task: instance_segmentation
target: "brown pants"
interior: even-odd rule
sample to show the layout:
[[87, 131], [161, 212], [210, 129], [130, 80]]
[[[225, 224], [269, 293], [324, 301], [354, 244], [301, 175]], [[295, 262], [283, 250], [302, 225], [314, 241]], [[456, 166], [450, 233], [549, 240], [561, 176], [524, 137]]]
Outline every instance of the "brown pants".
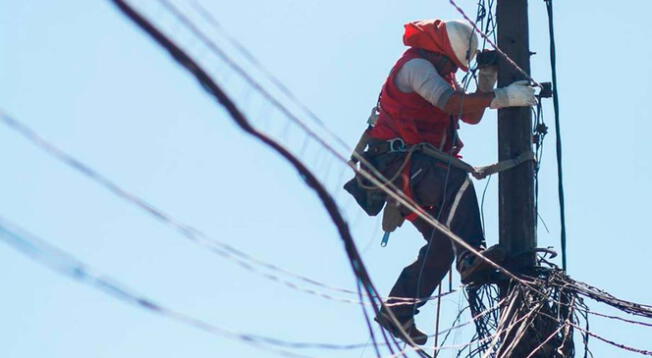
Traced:
[[[415, 201], [423, 207], [427, 207], [429, 214], [447, 226], [456, 234], [473, 247], [479, 248], [484, 246], [484, 238], [477, 199], [474, 187], [467, 173], [418, 152], [413, 155], [411, 162], [411, 187]], [[413, 224], [423, 236], [426, 243], [420, 250], [416, 261], [403, 269], [390, 293], [392, 297], [425, 298], [430, 297], [450, 269], [455, 257], [459, 258], [465, 256], [467, 251], [459, 245], [452, 242], [449, 237], [421, 219], [416, 219]], [[379, 168], [386, 177], [391, 177], [401, 164], [405, 156], [401, 153], [388, 154], [395, 158], [382, 158]], [[398, 316], [411, 316], [424, 302], [413, 305], [394, 306], [393, 312]]]

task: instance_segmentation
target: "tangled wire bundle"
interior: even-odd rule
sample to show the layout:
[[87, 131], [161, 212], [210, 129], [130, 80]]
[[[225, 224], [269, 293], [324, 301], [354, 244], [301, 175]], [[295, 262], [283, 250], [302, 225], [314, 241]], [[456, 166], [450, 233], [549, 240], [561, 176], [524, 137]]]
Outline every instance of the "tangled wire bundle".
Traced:
[[477, 343], [457, 352], [457, 357], [574, 357], [573, 328], [583, 322], [589, 322], [583, 314], [588, 310], [577, 292], [559, 283], [570, 280], [563, 271], [556, 268], [547, 268], [539, 267], [534, 270], [534, 276], [527, 276], [529, 284], [501, 282], [497, 284], [486, 284], [467, 287], [469, 307], [473, 315], [484, 310], [494, 302], [501, 300], [501, 309], [491, 314], [483, 315], [475, 321], [476, 331], [472, 341]]

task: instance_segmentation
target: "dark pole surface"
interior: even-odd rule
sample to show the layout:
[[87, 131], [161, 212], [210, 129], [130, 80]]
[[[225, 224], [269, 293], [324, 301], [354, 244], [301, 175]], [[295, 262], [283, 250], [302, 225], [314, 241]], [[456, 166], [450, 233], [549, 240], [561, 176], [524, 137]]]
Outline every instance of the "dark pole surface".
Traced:
[[[499, 174], [499, 212], [500, 244], [507, 249], [511, 267], [517, 271], [535, 265], [535, 254], [530, 251], [536, 247], [535, 223], [536, 217], [534, 202], [534, 163], [529, 161]], [[524, 70], [530, 73], [530, 61], [527, 0], [497, 0], [497, 10], [498, 46]], [[510, 159], [532, 149], [532, 132], [531, 109], [527, 107], [499, 109], [498, 114], [499, 160]], [[498, 87], [504, 87], [517, 80], [524, 80], [524, 76], [502, 58], [499, 65]]]
[[[499, 173], [499, 240], [501, 245], [507, 249], [508, 259], [506, 266], [513, 272], [518, 273], [534, 266], [536, 262], [533, 250], [536, 246], [535, 224], [536, 217], [534, 203], [534, 162], [528, 161], [512, 169]], [[530, 74], [530, 60], [527, 0], [497, 0], [496, 12], [498, 35], [498, 46], [526, 72]], [[532, 116], [530, 107], [501, 108], [498, 112], [498, 141], [499, 161], [513, 158], [524, 152], [532, 150]], [[531, 329], [527, 330], [522, 338], [518, 339], [517, 328], [506, 331], [499, 355], [507, 354], [511, 357], [526, 357], [538, 343]], [[518, 80], [525, 80], [524, 75], [502, 58], [499, 64], [498, 87], [504, 87]], [[516, 322], [521, 315], [503, 308], [501, 315], [507, 323]], [[510, 294], [511, 286], [507, 281], [500, 286], [501, 296], [505, 297]], [[526, 302], [516, 302], [516, 307], [521, 307]], [[513, 343], [517, 345], [509, 350]]]

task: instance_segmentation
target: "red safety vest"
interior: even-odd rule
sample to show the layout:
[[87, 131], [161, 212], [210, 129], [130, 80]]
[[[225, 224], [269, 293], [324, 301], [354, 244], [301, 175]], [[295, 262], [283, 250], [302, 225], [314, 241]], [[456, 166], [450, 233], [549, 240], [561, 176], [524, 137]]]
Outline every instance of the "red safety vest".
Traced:
[[[445, 80], [455, 87], [455, 66], [442, 66], [438, 63], [433, 62], [432, 58], [420, 49], [413, 47], [405, 52], [395, 65], [383, 87], [380, 98], [379, 107], [379, 116], [376, 124], [369, 133], [371, 137], [384, 140], [400, 137], [408, 144], [415, 144], [426, 142], [431, 144], [445, 152], [455, 155], [459, 152], [463, 144], [457, 137], [458, 119], [442, 111], [415, 92], [407, 93], [401, 92], [396, 84], [397, 74], [404, 64], [415, 58], [423, 58], [431, 62]], [[452, 72], [442, 73], [442, 67], [448, 67]]]

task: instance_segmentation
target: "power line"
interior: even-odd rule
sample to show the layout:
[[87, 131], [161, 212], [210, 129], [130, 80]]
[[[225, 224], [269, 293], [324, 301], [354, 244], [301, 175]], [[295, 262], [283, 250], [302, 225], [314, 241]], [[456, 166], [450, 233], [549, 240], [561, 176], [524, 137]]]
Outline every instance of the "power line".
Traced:
[[[175, 52], [171, 51], [177, 60], [178, 61], [192, 71], [193, 69], [195, 70], [194, 74], [197, 75], [197, 71], [202, 69], [201, 68], [197, 69], [191, 62], [185, 62], [185, 63], [181, 60], [189, 60], [189, 58], [181, 59], [179, 58], [180, 54]], [[227, 100], [229, 100], [228, 96], [224, 95], [222, 97], [222, 104], [223, 104], [228, 107], [229, 101]], [[209, 92], [212, 94], [217, 95], [213, 92], [217, 90], [214, 88], [208, 88]], [[518, 282], [523, 282], [525, 286], [529, 286], [529, 283], [526, 281], [520, 281]], [[354, 267], [354, 271], [357, 273], [361, 271], [356, 271], [355, 265], [356, 264], [352, 262], [352, 263]], [[234, 105], [230, 105], [234, 108], [230, 108], [233, 110], [237, 110]], [[533, 292], [540, 293], [535, 289], [533, 289]], [[372, 298], [376, 297], [377, 298], [378, 296], [367, 296]], [[152, 213], [156, 216], [158, 214], [155, 212]], [[359, 277], [360, 281], [364, 281], [364, 280]], [[206, 85], [206, 83], [202, 81], [202, 84]], [[235, 113], [234, 117], [237, 117], [237, 113]], [[242, 115], [242, 119], [246, 121], [246, 120]], [[370, 284], [370, 281], [367, 283], [366, 284]], [[259, 136], [262, 133], [258, 133]], [[396, 354], [400, 354], [402, 352], [400, 352]], [[219, 88], [216, 89], [221, 91]], [[251, 133], [255, 135], [257, 134], [253, 133]], [[292, 162], [294, 163], [292, 164], [298, 164], [296, 163]], [[363, 286], [365, 283], [363, 282]], [[169, 47], [168, 50], [170, 50]], [[159, 40], [161, 39], [156, 39]], [[232, 114], [233, 116], [233, 111]], [[297, 163], [300, 164], [302, 163]]]
[[[224, 242], [208, 236], [200, 230], [174, 217], [120, 186], [102, 174], [45, 139], [23, 123], [1, 111], [0, 112], [0, 122], [19, 133], [31, 143], [68, 166], [109, 190], [114, 195], [134, 205], [161, 222], [170, 227], [192, 242], [236, 263], [243, 268], [273, 281], [279, 282], [291, 288], [328, 299], [350, 303], [362, 304], [361, 302], [343, 298], [336, 297], [301, 286], [275, 275], [257, 270], [255, 266], [273, 271], [321, 288], [344, 293], [356, 294], [355, 291], [331, 286], [303, 275], [286, 270], [275, 265], [254, 257]], [[405, 302], [410, 303], [412, 299], [395, 298], [401, 303]], [[427, 300], [435, 299], [435, 296]]]
[[[418, 205], [411, 199], [406, 197], [401, 191], [387, 184], [382, 182], [373, 175], [383, 178], [371, 166], [372, 174], [360, 168], [354, 168], [356, 172], [364, 177], [387, 193], [391, 197], [401, 204], [405, 206], [437, 229], [445, 233], [450, 238], [506, 275], [515, 281], [520, 283], [526, 286], [530, 286], [530, 283], [518, 277], [504, 267], [495, 263], [488, 259], [453, 233], [444, 225], [428, 214], [419, 209]], [[220, 57], [226, 56], [223, 51], [219, 50], [208, 38], [170, 3], [165, 0], [159, 0], [181, 23], [189, 27], [191, 32], [200, 38], [211, 50], [216, 51]], [[279, 106], [282, 111], [288, 118], [296, 123], [321, 145], [328, 150], [342, 162], [346, 163], [349, 160], [339, 154], [313, 131], [308, 128], [299, 118], [295, 116], [278, 101], [273, 100], [272, 104]], [[245, 79], [258, 91], [262, 91], [263, 95], [271, 97], [256, 81], [245, 73]], [[191, 59], [187, 54], [183, 53], [184, 57], [181, 62], [175, 57], [184, 67], [189, 67], [183, 62]], [[192, 68], [188, 68], [192, 72], [202, 69], [192, 61]], [[210, 76], [204, 73], [204, 80], [211, 80]], [[233, 61], [226, 57], [227, 64], [232, 64]], [[244, 72], [239, 66], [237, 72]], [[207, 83], [202, 82], [206, 89]], [[170, 41], [166, 37], [165, 41]], [[179, 54], [173, 54], [174, 57]]]
[[[277, 108], [290, 120], [295, 123], [321, 146], [343, 163], [348, 165], [349, 156], [343, 156], [298, 117], [267, 91], [241, 67], [212, 41], [186, 16], [168, 0], [159, 0], [163, 7], [172, 13], [174, 17], [202, 42], [206, 45], [209, 50], [220, 58], [258, 92]], [[369, 170], [361, 168], [351, 168], [361, 175], [401, 204], [434, 227], [446, 234], [449, 238], [465, 248], [474, 255], [485, 261], [511, 278], [522, 283], [527, 284], [502, 266], [488, 259], [480, 252], [465, 242], [447, 227], [427, 213], [420, 209], [419, 205], [412, 199], [406, 196], [401, 190], [397, 188], [363, 158], [354, 153], [357, 159], [366, 164]]]
[[[74, 280], [97, 289], [114, 298], [147, 311], [227, 339], [243, 342], [256, 348], [274, 352], [288, 357], [305, 358], [313, 358], [308, 356], [296, 354], [292, 352], [266, 347], [262, 342], [261, 337], [249, 334], [232, 331], [193, 317], [191, 317], [163, 306], [151, 299], [134, 292], [109, 276], [89, 266], [67, 253], [51, 245], [45, 241], [21, 229], [0, 216], [0, 240], [37, 262], [57, 272]], [[292, 342], [275, 341], [280, 345], [286, 346]], [[266, 344], [273, 344], [271, 338]]]
[[478, 34], [479, 34], [511, 65], [518, 71], [522, 74], [531, 82], [538, 87], [543, 87], [540, 83], [535, 80], [524, 70], [510, 57], [503, 51], [491, 40], [489, 36], [479, 29], [475, 23], [454, 0], [448, 0], [458, 12], [465, 18]]
[[[0, 240], [35, 261], [62, 275], [98, 290], [114, 298], [135, 306], [141, 309], [193, 327], [225, 338], [242, 342], [248, 345], [288, 357], [312, 358], [312, 357], [287, 351], [266, 347], [266, 344], [278, 347], [298, 349], [348, 350], [364, 348], [369, 344], [338, 344], [289, 341], [250, 333], [236, 332], [174, 310], [160, 304], [154, 300], [137, 293], [105, 273], [99, 271], [44, 240], [26, 231], [0, 216]], [[473, 323], [473, 319], [450, 329], [457, 329]], [[462, 346], [442, 346], [438, 349], [454, 349]], [[494, 306], [481, 314], [487, 314], [499, 307]], [[394, 355], [386, 358], [390, 358], [398, 355]]]
[[[525, 287], [526, 286], [530, 286], [527, 281], [519, 280], [517, 277], [516, 279], [517, 281], [523, 283], [524, 285], [524, 288], [528, 288], [528, 290], [532, 290], [532, 292], [534, 292], [538, 294], [540, 294], [540, 291], [537, 290], [530, 287]], [[436, 228], [437, 226], [437, 221], [435, 220], [433, 220], [433, 226], [434, 224]], [[451, 236], [451, 238], [455, 240], [455, 237]], [[544, 294], [542, 297], [547, 299]], [[414, 209], [412, 210], [416, 210], [418, 213], [418, 210]], [[202, 83], [205, 85], [206, 85], [206, 83]], [[186, 63], [186, 67], [188, 67]], [[501, 268], [499, 267], [498, 267], [499, 269]], [[196, 72], [195, 74], [197, 75]], [[192, 69], [191, 70], [192, 72]], [[209, 89], [210, 91], [210, 88]], [[364, 176], [364, 173], [363, 174]]]
[[[270, 280], [278, 282], [290, 288], [326, 299], [345, 303], [360, 304], [365, 304], [365, 302], [334, 296], [305, 287], [300, 286], [279, 276], [257, 270], [254, 266], [256, 266], [276, 272], [324, 289], [349, 294], [356, 294], [356, 292], [348, 289], [332, 286], [304, 275], [287, 270], [276, 265], [254, 257], [224, 242], [209, 236], [202, 231], [191, 225], [185, 223], [117, 184], [112, 180], [65, 151], [16, 119], [0, 110], [0, 121], [20, 134], [31, 143], [48, 154], [97, 183], [103, 186], [116, 196], [134, 205], [153, 217], [174, 229], [192, 242], [208, 249], [227, 259], [234, 261], [241, 267]], [[383, 297], [397, 302], [388, 306], [395, 306], [433, 300], [452, 294], [457, 291], [453, 290], [439, 295], [416, 300], [410, 298], [396, 297]]]
[[555, 117], [556, 154], [557, 160], [558, 186], [558, 193], [560, 209], [561, 239], [562, 267], [565, 271], [567, 268], [566, 245], [567, 247], [566, 236], [565, 203], [564, 198], [563, 172], [562, 161], [562, 144], [560, 124], [559, 93], [557, 78], [556, 57], [556, 49], [554, 31], [553, 5], [552, 0], [545, 0], [548, 17], [550, 44], [550, 57], [553, 88], [553, 101]]
[[[192, 60], [168, 39], [157, 34], [154, 29], [148, 28], [152, 26], [143, 26], [144, 19], [141, 18], [136, 21], [147, 30], [156, 40], [170, 51], [178, 62], [191, 71], [202, 83], [204, 87], [210, 93], [217, 97], [218, 101], [227, 107], [227, 108], [236, 121], [240, 122], [244, 122], [243, 129], [269, 144], [282, 154], [296, 166], [291, 155], [283, 151], [283, 148], [276, 148], [272, 145], [275, 143], [248, 125], [245, 118], [238, 112], [236, 106], [229, 102], [227, 97], [222, 91], [201, 68], [196, 65]], [[447, 228], [443, 227], [442, 231], [444, 231], [457, 241], [462, 241], [453, 235]], [[525, 282], [507, 271], [506, 272], [511, 277], [519, 282]], [[438, 225], [443, 226], [438, 221], [433, 219], [432, 224], [437, 227]], [[505, 269], [497, 265], [496, 267], [505, 271]], [[396, 194], [388, 190], [388, 194]], [[381, 184], [376, 180], [376, 185]], [[464, 242], [460, 243], [464, 246]], [[474, 249], [468, 248], [472, 251]], [[368, 319], [365, 312], [366, 319]]]
[[[333, 198], [313, 173], [295, 156], [282, 145], [270, 137], [254, 128], [248, 120], [231, 99], [215, 81], [184, 51], [162, 33], [140, 14], [124, 1], [120, 0], [112, 0], [119, 10], [136, 24], [161, 46], [166, 49], [175, 60], [193, 74], [203, 87], [220, 105], [224, 107], [236, 124], [243, 130], [268, 146], [291, 164], [299, 173], [307, 184], [318, 196], [338, 231], [355, 276], [358, 282], [358, 293], [362, 296], [362, 289], [366, 292], [375, 314], [380, 312], [379, 303], [373, 298], [378, 296], [378, 292], [371, 280], [357, 249], [347, 223], [341, 214]], [[361, 306], [364, 314], [366, 323], [378, 357], [381, 355], [377, 347], [373, 329], [367, 315], [365, 307]], [[386, 333], [382, 331], [385, 342], [389, 343]], [[414, 342], [408, 341], [415, 349], [419, 349]], [[393, 342], [398, 349], [398, 342], [392, 339]], [[390, 352], [394, 353], [392, 346], [388, 346]], [[398, 322], [395, 317], [391, 317], [394, 321]]]

